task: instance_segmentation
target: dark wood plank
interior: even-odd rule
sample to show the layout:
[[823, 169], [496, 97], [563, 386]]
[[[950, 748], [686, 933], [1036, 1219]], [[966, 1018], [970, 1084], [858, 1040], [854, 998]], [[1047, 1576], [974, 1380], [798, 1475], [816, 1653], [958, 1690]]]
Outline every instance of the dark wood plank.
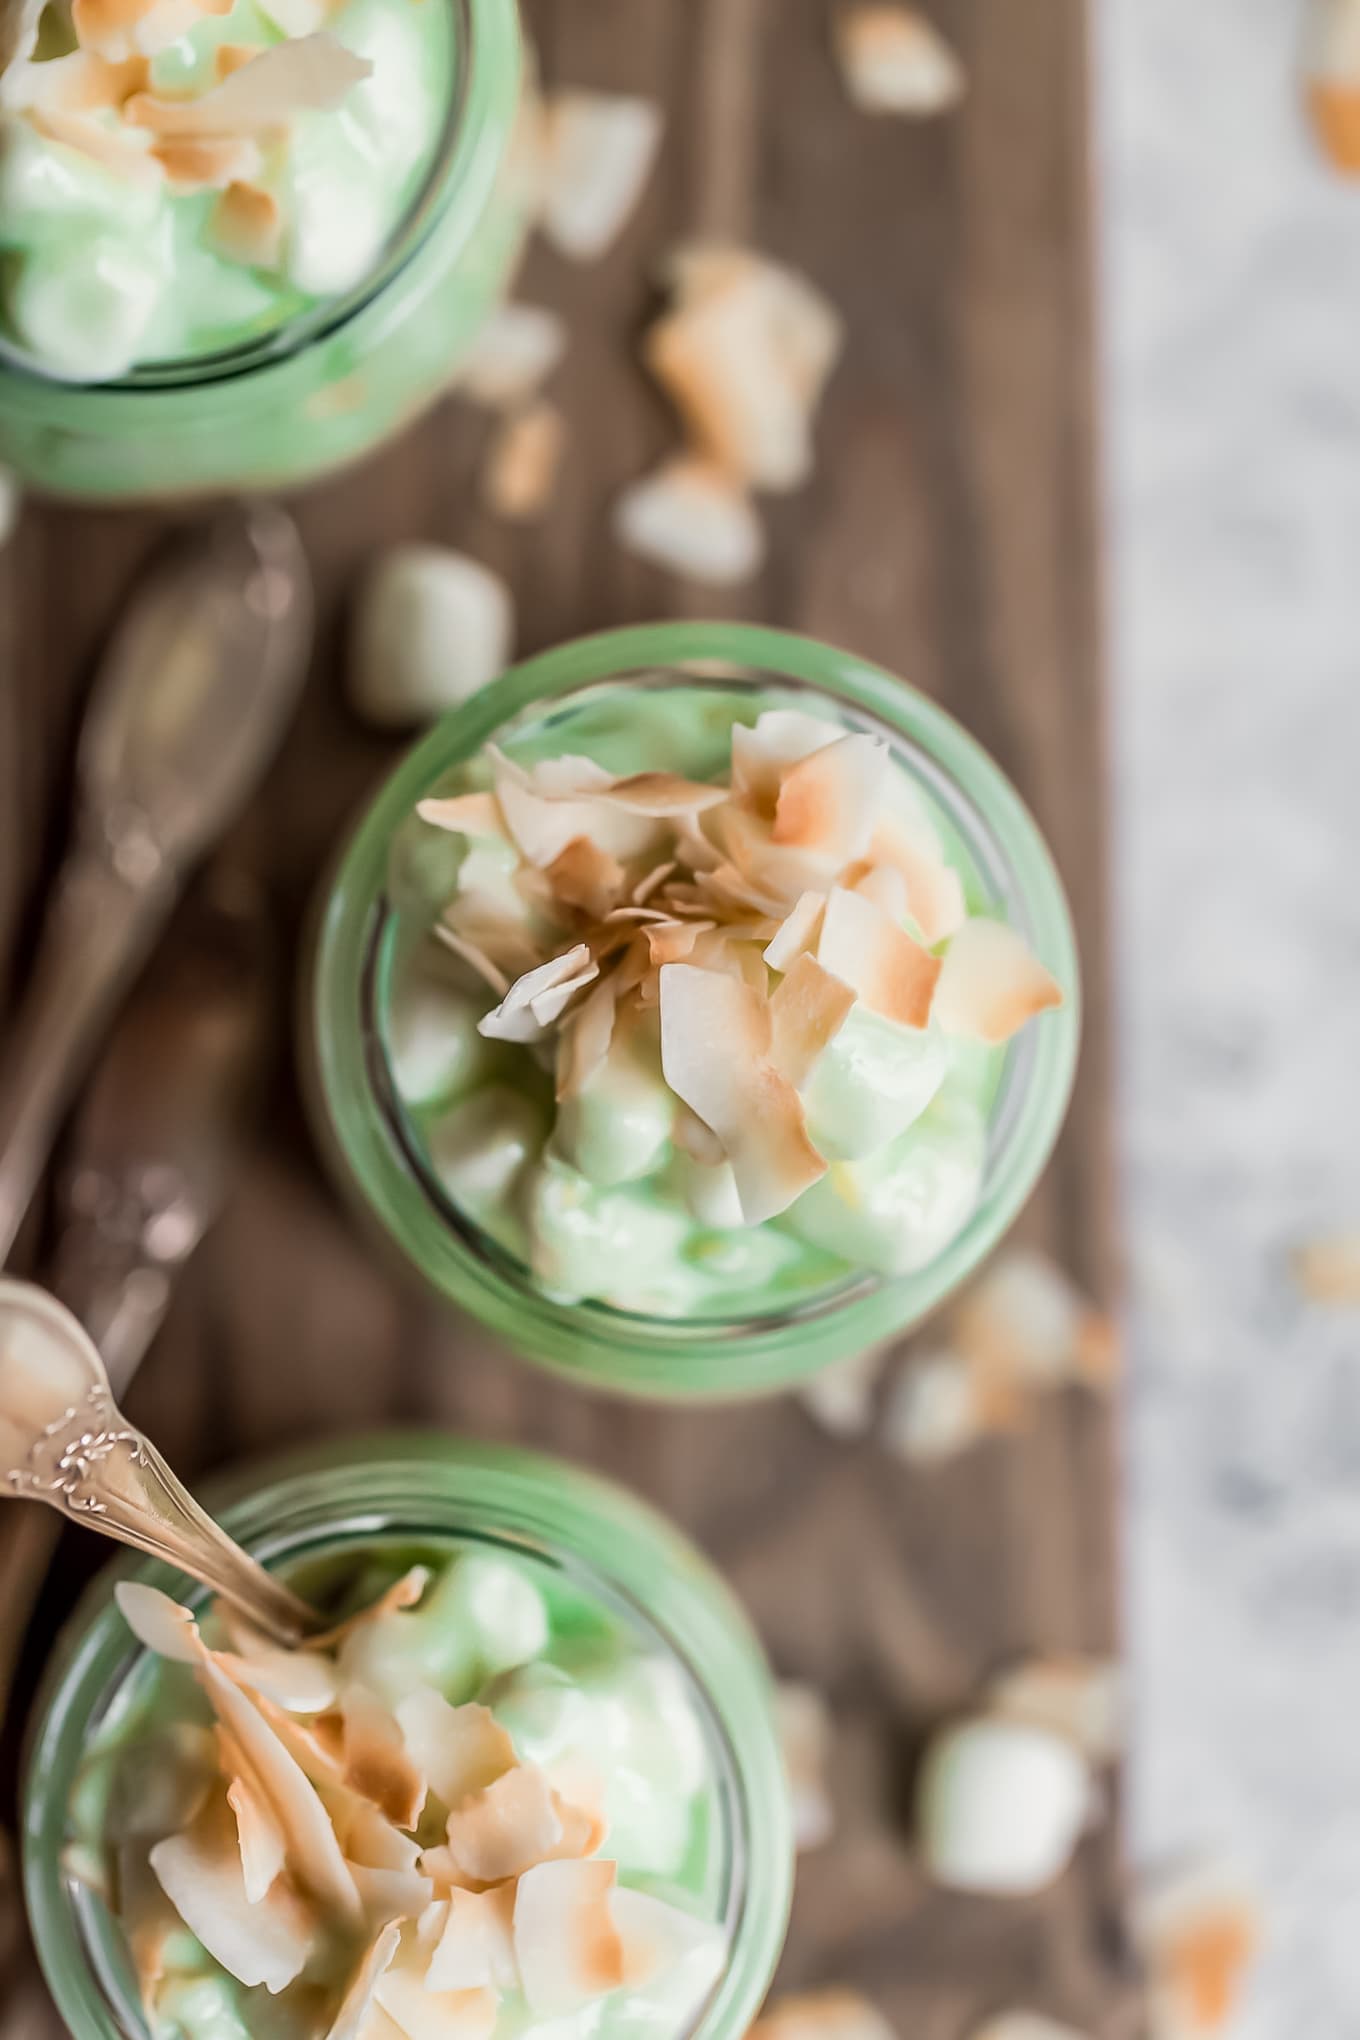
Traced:
[[[529, 10], [549, 78], [654, 93], [671, 111], [666, 156], [637, 219], [602, 266], [581, 272], [536, 248], [522, 290], [567, 311], [574, 336], [560, 391], [573, 426], [573, 454], [550, 518], [528, 531], [495, 526], [475, 500], [485, 422], [449, 403], [390, 452], [297, 505], [321, 586], [322, 640], [302, 716], [235, 847], [267, 882], [286, 938], [297, 945], [311, 887], [345, 819], [391, 762], [392, 748], [359, 730], [339, 702], [346, 590], [375, 546], [416, 535], [454, 541], [513, 577], [526, 651], [603, 624], [666, 614], [746, 614], [803, 628], [881, 660], [940, 698], [986, 741], [1032, 802], [1070, 886], [1087, 964], [1090, 1022], [1071, 1125], [1023, 1227], [1103, 1295], [1112, 1281], [1102, 813], [1104, 790], [1092, 477], [1084, 19], [1081, 0], [939, 0], [937, 15], [963, 52], [972, 88], [959, 117], [924, 125], [863, 121], [848, 108], [829, 58], [822, 0], [534, 0]], [[548, 1447], [623, 1475], [677, 1515], [725, 1567], [757, 1616], [779, 1669], [825, 1686], [844, 1731], [836, 1762], [838, 1837], [802, 1865], [787, 1981], [860, 1981], [914, 2040], [962, 2040], [985, 2011], [1023, 2000], [1111, 2037], [1136, 2029], [1125, 1937], [1113, 1820], [1058, 1891], [1028, 1906], [964, 1902], [929, 1890], [914, 1864], [903, 1813], [920, 1738], [1007, 1654], [1042, 1646], [1107, 1647], [1115, 1633], [1114, 1463], [1108, 1411], [1078, 1398], [1054, 1401], [1031, 1432], [912, 1478], [871, 1444], [837, 1446], [790, 1401], [711, 1416], [633, 1408], [558, 1388], [493, 1355], [359, 1237], [318, 1169], [286, 1068], [269, 1130], [218, 1230], [190, 1269], [132, 1398], [136, 1413], [189, 1471], [324, 1431], [419, 1418]], [[828, 397], [815, 485], [770, 509], [771, 563], [755, 588], [716, 600], [620, 555], [606, 535], [613, 495], [669, 443], [673, 427], [630, 352], [652, 303], [649, 262], [670, 239], [698, 230], [747, 235], [816, 276], [849, 316], [850, 354]], [[4, 685], [21, 707], [23, 815], [56, 819], [83, 682], [100, 635], [160, 520], [53, 509], [32, 516], [7, 565]], [[9, 897], [33, 905], [38, 854], [0, 821], [13, 853]]]

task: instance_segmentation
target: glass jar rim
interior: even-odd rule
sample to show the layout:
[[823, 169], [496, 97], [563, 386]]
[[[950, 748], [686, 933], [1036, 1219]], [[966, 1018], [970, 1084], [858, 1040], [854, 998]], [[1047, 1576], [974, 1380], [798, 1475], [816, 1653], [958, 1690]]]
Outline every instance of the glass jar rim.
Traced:
[[521, 50], [517, 0], [428, 0], [428, 4], [446, 5], [457, 20], [456, 44], [467, 53], [455, 72], [455, 86], [428, 170], [393, 228], [371, 273], [349, 290], [323, 299], [263, 332], [217, 352], [137, 365], [122, 376], [92, 384], [55, 375], [0, 333], [0, 370], [43, 387], [129, 398], [179, 391], [207, 391], [294, 359], [333, 338], [382, 298], [415, 260], [460, 194], [468, 194], [469, 209], [479, 209], [499, 165], [489, 160], [487, 143], [498, 134], [496, 99], [490, 88], [499, 56], [510, 46], [519, 65]]
[[[675, 1659], [692, 1689], [712, 1752], [719, 1757], [730, 1850], [726, 1967], [684, 2040], [741, 2040], [769, 1983], [783, 1939], [792, 1889], [791, 1811], [771, 1715], [770, 1685], [760, 1645], [726, 1585], [677, 1528], [621, 1486], [538, 1454], [447, 1437], [393, 1433], [349, 1445], [324, 1444], [241, 1470], [204, 1488], [215, 1514], [263, 1561], [277, 1563], [387, 1540], [466, 1539], [543, 1559], [602, 1599]], [[40, 1961], [63, 2018], [79, 2040], [145, 2040], [145, 2027], [99, 1975], [87, 1896], [65, 1875], [60, 1861], [71, 1783], [92, 1725], [103, 1721], [146, 1654], [122, 1624], [110, 1591], [115, 1580], [134, 1576], [194, 1602], [207, 1598], [167, 1565], [126, 1554], [104, 1570], [88, 1589], [62, 1635], [33, 1714], [25, 1760], [23, 1835], [25, 1895]]]
[[[887, 670], [819, 641], [763, 626], [714, 621], [628, 626], [554, 647], [512, 668], [417, 742], [385, 782], [343, 850], [322, 917], [313, 963], [309, 1020], [315, 1051], [310, 1102], [318, 1129], [389, 1232], [440, 1289], [541, 1365], [632, 1394], [717, 1399], [770, 1392], [828, 1364], [822, 1328], [834, 1318], [846, 1352], [877, 1343], [903, 1330], [902, 1300], [911, 1293], [913, 1322], [947, 1295], [999, 1240], [1025, 1201], [1058, 1136], [1074, 1080], [1080, 1025], [1080, 987], [1075, 941], [1063, 888], [1037, 824], [991, 756], [945, 710]], [[988, 842], [970, 846], [1002, 860], [1027, 935], [1066, 991], [1066, 1003], [1023, 1034], [1008, 1052], [984, 1198], [957, 1238], [918, 1275], [855, 1282], [805, 1309], [729, 1323], [639, 1317], [604, 1306], [561, 1305], [506, 1268], [505, 1257], [484, 1252], [465, 1227], [453, 1232], [390, 1124], [361, 1031], [377, 914], [381, 914], [391, 831], [441, 777], [533, 707], [599, 684], [661, 670], [690, 685], [696, 677], [813, 692], [858, 712], [910, 746], [971, 809]], [[455, 1265], [463, 1286], [456, 1290], [442, 1276]], [[402, 1208], [414, 1189], [426, 1208]], [[345, 1015], [338, 1031], [327, 1016]]]

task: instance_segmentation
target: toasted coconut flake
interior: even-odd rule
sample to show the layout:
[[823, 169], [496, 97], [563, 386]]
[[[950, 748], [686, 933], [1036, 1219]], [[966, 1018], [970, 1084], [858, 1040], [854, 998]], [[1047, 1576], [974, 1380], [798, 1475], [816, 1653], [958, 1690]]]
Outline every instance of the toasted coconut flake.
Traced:
[[675, 1146], [704, 1166], [718, 1167], [726, 1162], [725, 1150], [717, 1137], [693, 1111], [683, 1104], [678, 1109], [673, 1132]]
[[120, 110], [130, 95], [145, 88], [149, 77], [149, 59], [137, 54], [115, 63], [89, 50], [77, 49], [62, 57], [27, 64], [6, 74], [2, 102], [8, 108], [19, 110], [37, 108], [52, 112], [73, 114]]
[[367, 1949], [350, 1983], [334, 2020], [325, 2036], [325, 2040], [363, 2040], [379, 1983], [395, 1959], [401, 1940], [401, 1930], [398, 1924], [390, 1924], [383, 1927]]
[[284, 1650], [275, 1645], [228, 1603], [217, 1601], [212, 1612], [230, 1639], [232, 1653], [216, 1653], [216, 1663], [238, 1683], [265, 1695], [290, 1712], [320, 1715], [333, 1705], [338, 1692], [334, 1665], [321, 1653], [308, 1649]]
[[46, 138], [89, 158], [112, 175], [141, 186], [158, 185], [165, 175], [164, 167], [139, 136], [101, 125], [93, 118], [36, 108], [27, 115], [31, 125]]
[[0, 12], [0, 82], [26, 68], [38, 41], [45, 0], [11, 0], [11, 4]]
[[787, 972], [799, 956], [816, 947], [826, 903], [826, 893], [809, 891], [801, 895], [764, 951], [764, 962], [776, 972]]
[[236, 182], [228, 185], [215, 205], [208, 224], [208, 236], [220, 254], [244, 266], [271, 269], [278, 267], [283, 242], [283, 215], [278, 201], [273, 194], [255, 185]]
[[509, 841], [501, 811], [494, 794], [487, 792], [474, 792], [450, 798], [427, 798], [416, 804], [419, 818], [435, 828], [451, 833], [495, 838], [502, 841]]
[[997, 1383], [1013, 1382], [1028, 1388], [1054, 1387], [1091, 1367], [1091, 1360], [1079, 1358], [1095, 1341], [1094, 1324], [1103, 1324], [1060, 1269], [1043, 1255], [1027, 1249], [1012, 1249], [1002, 1254], [964, 1295], [954, 1313], [954, 1335], [959, 1348], [988, 1379]]
[[1122, 1703], [1120, 1666], [1113, 1660], [1072, 1653], [1024, 1660], [1008, 1669], [991, 1685], [991, 1709], [1012, 1718], [1029, 1720], [1069, 1737], [1097, 1765], [1113, 1761], [1122, 1745]]
[[252, 1906], [261, 1902], [285, 1867], [286, 1839], [268, 1803], [244, 1776], [235, 1776], [228, 1789], [227, 1799], [236, 1823], [245, 1896]]
[[755, 1225], [785, 1210], [826, 1171], [826, 1164], [808, 1139], [801, 1100], [793, 1086], [770, 1064], [771, 1022], [768, 1004], [760, 994], [734, 977], [686, 964], [669, 964], [660, 973], [663, 1074], [669, 1087], [716, 1135], [733, 1170], [746, 1224]]
[[868, 1009], [903, 1026], [920, 1030], [928, 1024], [942, 971], [939, 961], [864, 896], [836, 887], [829, 894], [816, 954], [823, 968], [846, 981]]
[[663, 771], [648, 771], [625, 777], [599, 789], [598, 798], [641, 816], [668, 820], [683, 816], [695, 816], [725, 802], [729, 796], [726, 788], [688, 779]]
[[116, 1603], [125, 1621], [138, 1641], [155, 1654], [172, 1662], [192, 1666], [200, 1664], [206, 1654], [195, 1619], [190, 1611], [180, 1606], [159, 1590], [134, 1580], [117, 1583], [114, 1590]]
[[604, 919], [620, 897], [625, 884], [625, 869], [618, 860], [584, 836], [571, 841], [545, 872], [553, 892], [560, 901], [598, 919]]
[[404, 2040], [487, 2040], [497, 2021], [497, 1999], [494, 1992], [487, 1990], [441, 1993], [431, 1990], [417, 1963], [408, 1963], [400, 1951], [397, 1959], [379, 1980], [374, 1994], [377, 2005], [386, 2013]]
[[484, 497], [491, 512], [511, 522], [529, 522], [544, 514], [555, 488], [567, 442], [567, 421], [558, 407], [542, 398], [509, 415], [492, 442], [482, 479]]
[[224, 192], [235, 184], [247, 184], [260, 172], [261, 160], [258, 144], [245, 137], [167, 137], [154, 143], [152, 153], [171, 189], [178, 191], [218, 190]]
[[183, 36], [203, 17], [228, 14], [233, 0], [72, 0], [72, 24], [79, 44], [117, 62], [136, 54], [155, 55]]
[[795, 1842], [801, 1852], [822, 1847], [830, 1838], [835, 1823], [827, 1781], [827, 1771], [832, 1743], [831, 1715], [822, 1694], [809, 1685], [788, 1681], [776, 1689], [776, 1716], [793, 1811]]
[[761, 521], [747, 496], [716, 466], [702, 459], [679, 457], [665, 462], [655, 473], [632, 484], [617, 500], [612, 525], [617, 542], [627, 551], [652, 564], [683, 577], [711, 586], [733, 586], [752, 578], [763, 565], [766, 547]]
[[874, 2005], [859, 1993], [846, 1987], [837, 1987], [782, 1997], [766, 2010], [751, 2029], [750, 2040], [897, 2040], [892, 2028]]
[[754, 725], [735, 724], [731, 733], [733, 790], [760, 812], [772, 820], [781, 787], [789, 769], [820, 750], [834, 744], [844, 733], [838, 725], [796, 710], [769, 710], [761, 714]]
[[536, 1766], [525, 1765], [508, 1772], [464, 1802], [449, 1815], [447, 1834], [450, 1851], [469, 1877], [488, 1885], [521, 1875], [529, 1866], [543, 1861], [563, 1840], [563, 1827], [548, 1780]]
[[945, 1461], [974, 1444], [990, 1427], [989, 1416], [976, 1374], [967, 1361], [954, 1351], [944, 1350], [915, 1358], [904, 1369], [889, 1396], [883, 1419], [882, 1440], [886, 1448], [911, 1464], [931, 1464]]
[[700, 448], [722, 469], [755, 487], [783, 492], [800, 486], [811, 472], [811, 419], [842, 342], [841, 322], [831, 306], [803, 277], [763, 259], [728, 260], [721, 268], [710, 255], [704, 290], [686, 297], [649, 331], [644, 350], [646, 363], [674, 401]]
[[885, 786], [888, 758], [886, 744], [866, 735], [850, 734], [820, 749], [790, 768], [783, 780], [777, 799], [772, 831], [774, 842], [810, 851], [844, 865], [863, 856], [868, 847]]
[[869, 864], [864, 870], [852, 878], [847, 874], [848, 888], [869, 899], [892, 920], [900, 922], [907, 918], [909, 911], [909, 899], [907, 883], [901, 871], [890, 865]]
[[613, 244], [632, 212], [653, 169], [664, 121], [660, 107], [645, 98], [571, 90], [555, 92], [544, 109], [541, 138], [543, 189], [541, 227], [560, 252], [577, 261], [597, 260]]
[[634, 905], [643, 905], [655, 890], [667, 880], [678, 868], [677, 862], [672, 860], [658, 865], [636, 884], [631, 895]]
[[440, 943], [467, 964], [502, 998], [509, 991], [512, 980], [487, 954], [483, 948], [460, 935], [444, 921], [434, 925], [432, 933]]
[[[610, 1898], [611, 1915], [622, 1942], [625, 1986], [634, 1990], [685, 1965], [687, 1983], [692, 1989], [692, 2007], [695, 2011], [722, 1974], [724, 1955], [723, 1934], [719, 1928], [646, 1892], [617, 1885]], [[701, 1966], [696, 1958], [706, 1957]]]
[[565, 352], [567, 336], [565, 323], [554, 310], [511, 302], [495, 311], [480, 330], [460, 366], [458, 386], [473, 402], [492, 409], [508, 408], [527, 402], [554, 370]]
[[350, 1684], [341, 1696], [340, 1711], [343, 1727], [343, 1752], [346, 1786], [375, 1805], [394, 1826], [412, 1831], [418, 1824], [426, 1795], [426, 1779], [408, 1752], [402, 1729], [387, 1707], [363, 1687]]
[[322, 31], [265, 48], [206, 92], [195, 97], [169, 98], [150, 92], [135, 95], [127, 102], [127, 119], [163, 137], [232, 137], [258, 133], [283, 125], [300, 112], [330, 110], [340, 105], [354, 86], [372, 74], [373, 64], [353, 53], [331, 33]]
[[938, 836], [924, 812], [914, 813], [904, 797], [905, 784], [896, 789], [897, 808], [876, 826], [869, 853], [872, 864], [894, 869], [901, 874], [907, 889], [907, 910], [929, 948], [955, 935], [968, 917], [962, 877], [948, 862]]
[[562, 1100], [579, 1094], [607, 1058], [613, 1037], [617, 1000], [617, 987], [612, 977], [597, 984], [578, 1007], [571, 1027], [561, 1038], [556, 1086], [558, 1099]]
[[644, 932], [651, 964], [658, 967], [666, 963], [682, 961], [691, 956], [702, 935], [710, 931], [715, 924], [703, 921], [676, 921], [672, 920], [649, 925]]
[[1150, 1969], [1155, 2031], [1166, 2040], [1204, 2040], [1230, 2031], [1261, 1941], [1260, 1912], [1235, 1876], [1215, 1866], [1190, 1867], [1161, 1883], [1144, 1899], [1141, 1924], [1144, 1947]]
[[511, 986], [500, 1005], [479, 1021], [479, 1033], [489, 1038], [520, 1042], [537, 1040], [576, 993], [599, 977], [599, 967], [584, 942], [526, 973]]
[[537, 1865], [520, 1878], [514, 1908], [514, 1948], [523, 1990], [530, 2008], [542, 2017], [570, 2014], [593, 1999], [620, 1987], [624, 1980], [623, 1946], [610, 1905], [617, 1878], [617, 1865], [612, 1862], [554, 1862]]
[[282, 1878], [273, 1883], [266, 1899], [252, 1903], [246, 1889], [236, 1821], [224, 1793], [213, 1794], [185, 1833], [159, 1841], [149, 1852], [150, 1865], [176, 1912], [212, 1957], [240, 1983], [278, 1993], [300, 1976], [317, 1939], [314, 1917]]
[[413, 1760], [428, 1781], [429, 1789], [447, 1808], [454, 1808], [488, 1787], [517, 1766], [513, 1742], [488, 1709], [474, 1702], [455, 1707], [432, 1689], [420, 1689], [402, 1699], [395, 1713]]
[[864, 112], [922, 117], [944, 112], [958, 103], [965, 91], [965, 75], [957, 56], [932, 24], [913, 6], [871, 3], [845, 6], [836, 17], [836, 47], [847, 90], [854, 103]]
[[1010, 1039], [1031, 1017], [1063, 1004], [1063, 992], [1054, 977], [1032, 955], [1020, 934], [1004, 923], [981, 918], [967, 921], [949, 942], [935, 998], [935, 1015], [944, 1030], [998, 1045]]
[[1299, 1247], [1293, 1257], [1294, 1274], [1300, 1290], [1313, 1303], [1344, 1307], [1360, 1305], [1360, 1234], [1359, 1230], [1334, 1234]]
[[481, 1893], [452, 1889], [446, 1903], [443, 1930], [431, 1954], [426, 1979], [426, 1989], [437, 1992], [483, 1989], [516, 1990], [519, 1982], [513, 1939], [515, 1886], [506, 1884]]
[[801, 1089], [811, 1076], [822, 1054], [835, 1038], [855, 1004], [855, 992], [806, 953], [795, 960], [770, 998], [771, 1063], [797, 1089]]

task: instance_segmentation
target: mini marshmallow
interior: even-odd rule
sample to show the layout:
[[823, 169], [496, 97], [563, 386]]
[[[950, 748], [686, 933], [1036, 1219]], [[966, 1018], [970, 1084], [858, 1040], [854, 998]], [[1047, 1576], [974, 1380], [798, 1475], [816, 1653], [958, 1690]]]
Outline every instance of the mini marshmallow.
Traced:
[[1068, 1867], [1092, 1803], [1091, 1775], [1083, 1756], [1069, 1740], [1032, 1724], [978, 1717], [942, 1730], [927, 1749], [917, 1791], [918, 1832], [926, 1868], [937, 1883], [957, 1889], [997, 1895], [1028, 1895], [1044, 1889]]
[[512, 599], [504, 581], [476, 561], [441, 546], [410, 543], [387, 550], [370, 568], [360, 593], [349, 665], [349, 694], [357, 713], [381, 728], [429, 721], [467, 700], [502, 671], [510, 656], [514, 629]]

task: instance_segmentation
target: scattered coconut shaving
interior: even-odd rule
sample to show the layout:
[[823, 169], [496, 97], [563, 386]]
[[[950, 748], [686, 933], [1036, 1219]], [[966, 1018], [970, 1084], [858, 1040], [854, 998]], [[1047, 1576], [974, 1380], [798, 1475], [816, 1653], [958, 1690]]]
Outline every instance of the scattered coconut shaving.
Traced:
[[559, 314], [546, 308], [510, 302], [497, 308], [480, 328], [458, 367], [458, 388], [474, 402], [494, 411], [528, 404], [560, 362], [567, 346], [567, 328]]
[[928, 1354], [909, 1358], [888, 1396], [881, 1433], [882, 1443], [912, 1465], [947, 1461], [988, 1435], [1015, 1429], [1030, 1419], [1037, 1394], [1073, 1384], [1106, 1394], [1117, 1380], [1119, 1347], [1115, 1324], [1081, 1296], [1069, 1279], [1046, 1257], [1028, 1248], [1004, 1252], [963, 1295], [946, 1318], [947, 1343]]
[[493, 439], [483, 476], [483, 493], [491, 512], [511, 522], [530, 522], [543, 514], [551, 499], [566, 446], [566, 418], [556, 406], [541, 399], [510, 415]]
[[[195, 1730], [199, 1785], [170, 1832], [153, 1818], [121, 1844], [115, 1891], [154, 2026], [169, 1937], [186, 1926], [218, 1964], [246, 1988], [264, 1988], [287, 2007], [296, 1986], [298, 2028], [339, 2040], [369, 2040], [387, 2021], [409, 2040], [489, 2040], [505, 2001], [525, 2000], [538, 2017], [564, 2016], [661, 1975], [703, 1947], [718, 1961], [721, 1930], [652, 1896], [619, 1888], [616, 1863], [599, 1853], [607, 1838], [594, 1771], [561, 1763], [549, 1774], [519, 1757], [512, 1739], [483, 1705], [456, 1705], [419, 1685], [392, 1706], [350, 1676], [383, 1624], [402, 1623], [424, 1595], [431, 1575], [415, 1568], [367, 1610], [302, 1650], [280, 1650], [225, 1606], [213, 1607], [209, 1634], [227, 1636], [229, 1650], [210, 1646], [194, 1615], [151, 1587], [125, 1583], [116, 1590], [121, 1612], [145, 1648], [191, 1670], [213, 1713], [215, 1730]], [[335, 1986], [330, 2008], [315, 1979], [322, 1961]], [[352, 1958], [336, 1978], [335, 1954], [348, 1946]]]
[[913, 6], [871, 3], [843, 5], [835, 17], [834, 37], [837, 55], [849, 98], [864, 112], [921, 118], [945, 112], [957, 104], [966, 92], [965, 72], [956, 54], [931, 22]]
[[990, 1686], [989, 1705], [994, 1712], [1036, 1724], [1068, 1736], [1095, 1765], [1113, 1763], [1123, 1744], [1123, 1701], [1121, 1668], [1115, 1660], [1074, 1653], [1024, 1659], [1006, 1669]]
[[634, 210], [654, 166], [663, 131], [663, 113], [656, 103], [640, 97], [565, 90], [550, 95], [543, 108], [539, 149], [542, 198], [539, 220], [543, 232], [560, 252], [579, 262], [600, 258], [616, 240]]
[[1360, 1306], [1360, 1230], [1337, 1233], [1300, 1246], [1292, 1257], [1293, 1272], [1299, 1289], [1311, 1301], [1322, 1305], [1347, 1307]]
[[1215, 1864], [1190, 1865], [1152, 1883], [1141, 1899], [1138, 1911], [1139, 1934], [1149, 1974], [1151, 2025], [1156, 2040], [1208, 2040], [1231, 2031], [1262, 1937], [1262, 1922], [1258, 1907], [1235, 1872]]
[[803, 486], [812, 472], [812, 430], [816, 411], [843, 344], [843, 325], [834, 308], [815, 286], [789, 268], [747, 250], [716, 244], [700, 244], [675, 251], [664, 270], [675, 294], [671, 309], [649, 330], [644, 343], [644, 361], [675, 404], [696, 447], [720, 469], [748, 487], [786, 493]]
[[820, 1692], [804, 1683], [782, 1682], [776, 1690], [776, 1714], [792, 1806], [795, 1844], [800, 1852], [818, 1849], [830, 1839], [834, 1826], [834, 1813], [826, 1776], [834, 1736], [830, 1712]]

